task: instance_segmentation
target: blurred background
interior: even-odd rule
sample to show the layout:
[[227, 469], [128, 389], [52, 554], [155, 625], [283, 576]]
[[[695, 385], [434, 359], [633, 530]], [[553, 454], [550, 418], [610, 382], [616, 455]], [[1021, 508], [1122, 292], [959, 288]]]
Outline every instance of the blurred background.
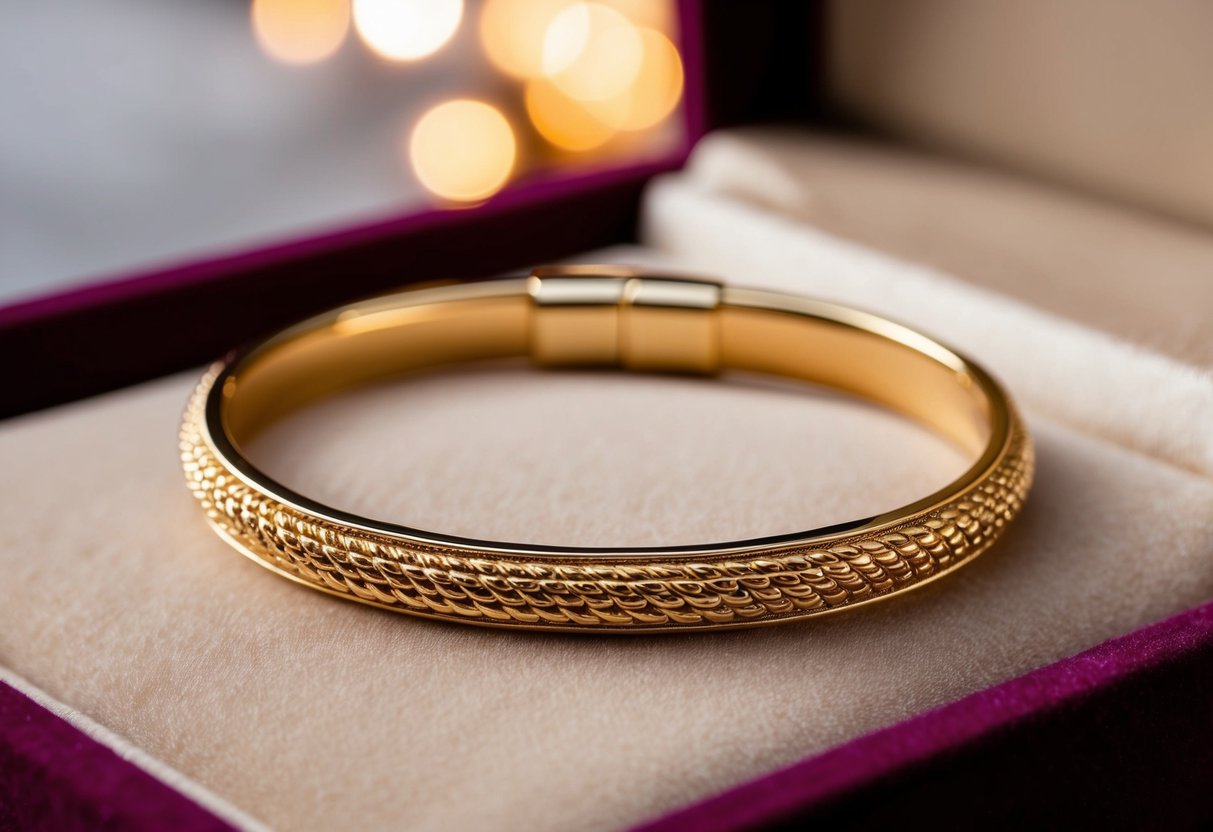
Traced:
[[217, 254], [413, 210], [474, 206], [512, 184], [667, 156], [683, 139], [677, 114], [684, 86], [673, 0], [235, 0], [167, 4], [150, 0], [59, 0], [53, 3], [7, 3], [0, 8], [0, 113], [0, 304], [115, 274]]
[[[157, 269], [416, 212], [470, 208], [510, 187], [655, 160], [677, 161], [695, 136], [683, 135], [683, 43], [696, 43], [696, 101], [706, 103], [712, 128], [786, 120], [840, 133], [846, 143], [872, 134], [903, 147], [1025, 176], [1168, 216], [1204, 232], [1213, 227], [1213, 7], [1207, 0], [1068, 0], [1064, 3], [973, 3], [966, 0], [589, 0], [196, 0], [190, 3], [60, 0], [0, 4], [0, 306], [79, 284]], [[895, 237], [924, 226], [940, 231], [973, 212], [953, 209], [945, 223], [923, 223], [886, 193], [894, 177], [870, 164], [847, 164], [844, 152], [824, 154], [802, 176], [815, 225], [920, 260], [925, 254], [897, 249]], [[861, 209], [841, 207], [864, 189], [848, 176], [867, 173], [873, 196]], [[678, 30], [678, 5], [702, 20], [692, 37]], [[887, 213], [886, 234], [865, 234]], [[811, 152], [806, 133], [798, 136], [799, 156]]]

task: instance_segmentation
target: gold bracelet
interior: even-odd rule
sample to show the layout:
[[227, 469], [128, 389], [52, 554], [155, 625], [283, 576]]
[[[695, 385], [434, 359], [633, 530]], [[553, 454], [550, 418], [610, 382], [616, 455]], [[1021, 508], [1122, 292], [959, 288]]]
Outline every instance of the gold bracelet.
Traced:
[[[604, 265], [537, 269], [530, 277], [402, 292], [350, 305], [310, 319], [212, 366], [203, 377], [185, 411], [180, 438], [185, 478], [215, 531], [231, 545], [270, 570], [315, 589], [390, 610], [452, 621], [522, 629], [634, 632], [711, 629], [793, 621], [866, 604], [926, 584], [987, 550], [1021, 509], [1032, 479], [1033, 444], [1007, 394], [982, 368], [932, 339], [872, 314], [804, 298]], [[836, 388], [894, 409], [946, 436], [977, 458], [970, 468], [945, 488], [894, 511], [804, 533], [707, 545], [606, 549], [528, 545], [461, 538], [386, 523], [329, 508], [287, 489], [258, 470], [240, 450], [252, 436], [283, 414], [337, 390], [441, 363], [525, 354], [542, 366], [613, 366], [636, 370], [711, 373], [726, 369], [772, 374]]]

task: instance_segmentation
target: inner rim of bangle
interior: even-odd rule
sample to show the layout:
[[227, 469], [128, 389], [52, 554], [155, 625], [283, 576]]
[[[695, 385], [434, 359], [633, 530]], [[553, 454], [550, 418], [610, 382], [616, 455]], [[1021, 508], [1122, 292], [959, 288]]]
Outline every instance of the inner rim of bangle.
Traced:
[[932, 429], [974, 457], [974, 464], [956, 481], [912, 504], [878, 515], [803, 532], [740, 541], [671, 547], [574, 547], [508, 543], [451, 536], [360, 517], [321, 505], [275, 482], [250, 463], [242, 450], [253, 436], [289, 412], [340, 391], [419, 370], [471, 360], [527, 355], [531, 304], [514, 281], [409, 293], [354, 305], [305, 322], [234, 358], [223, 370], [208, 401], [206, 421], [212, 443], [233, 469], [258, 490], [320, 517], [375, 533], [407, 537], [427, 544], [464, 546], [506, 554], [534, 552], [641, 554], [737, 550], [852, 534], [951, 498], [986, 473], [1006, 446], [1010, 417], [1001, 390], [980, 368], [924, 336], [875, 316], [840, 307], [763, 292], [725, 288], [719, 318], [721, 369], [763, 373], [823, 385], [882, 405]]

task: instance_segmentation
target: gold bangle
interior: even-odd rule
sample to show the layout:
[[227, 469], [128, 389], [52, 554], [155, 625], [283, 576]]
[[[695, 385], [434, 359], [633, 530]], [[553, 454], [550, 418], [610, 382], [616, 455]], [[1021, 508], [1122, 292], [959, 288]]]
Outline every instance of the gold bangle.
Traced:
[[[927, 583], [986, 551], [1020, 510], [1032, 480], [1033, 444], [1007, 394], [982, 368], [936, 341], [872, 314], [799, 297], [606, 266], [537, 269], [530, 277], [403, 292], [350, 305], [310, 319], [209, 368], [184, 411], [180, 446], [187, 483], [219, 536], [261, 565], [315, 589], [398, 612], [483, 625], [528, 629], [632, 632], [711, 629], [793, 621], [870, 603]], [[936, 493], [894, 511], [804, 533], [708, 545], [605, 549], [526, 545], [461, 538], [384, 523], [326, 507], [289, 490], [260, 472], [240, 450], [250, 437], [283, 414], [336, 390], [440, 363], [525, 354], [542, 366], [606, 365], [640, 370], [709, 373], [727, 369], [779, 375], [836, 388], [897, 410], [953, 440], [977, 458], [963, 475]]]

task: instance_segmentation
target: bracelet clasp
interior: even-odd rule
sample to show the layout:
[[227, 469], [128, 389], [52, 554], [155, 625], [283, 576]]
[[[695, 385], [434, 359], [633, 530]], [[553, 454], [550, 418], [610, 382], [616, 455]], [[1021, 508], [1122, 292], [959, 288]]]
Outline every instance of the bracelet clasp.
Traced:
[[709, 281], [644, 274], [631, 267], [607, 266], [541, 267], [528, 278], [528, 291], [532, 304], [528, 336], [532, 359], [542, 366], [617, 366], [639, 370], [714, 373], [720, 368], [718, 311], [721, 303], [722, 285]]

